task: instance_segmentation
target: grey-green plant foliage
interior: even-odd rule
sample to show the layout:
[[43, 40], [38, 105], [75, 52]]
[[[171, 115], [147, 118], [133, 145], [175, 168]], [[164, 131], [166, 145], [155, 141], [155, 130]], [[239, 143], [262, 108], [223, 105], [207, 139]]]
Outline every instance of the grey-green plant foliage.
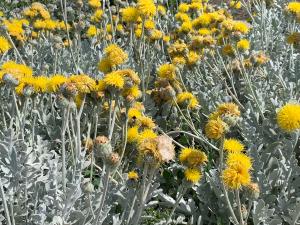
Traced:
[[[242, 106], [242, 119], [230, 135], [239, 138], [247, 147], [247, 152], [253, 159], [252, 179], [260, 185], [260, 198], [251, 200], [242, 192], [241, 201], [252, 206], [247, 224], [259, 225], [300, 224], [300, 172], [299, 161], [300, 151], [299, 133], [286, 134], [276, 126], [276, 109], [290, 101], [300, 101], [300, 57], [299, 50], [286, 43], [286, 35], [291, 32], [300, 30], [299, 25], [282, 12], [287, 2], [279, 0], [267, 7], [265, 1], [256, 2], [252, 5], [257, 13], [251, 24], [252, 28], [249, 37], [251, 44], [251, 51], [265, 51], [270, 59], [266, 66], [250, 70], [242, 74], [236, 74], [228, 68], [229, 60], [220, 54], [220, 50], [216, 46], [214, 58], [206, 57], [194, 69], [181, 71], [185, 85], [196, 95], [200, 102], [202, 108], [191, 115], [185, 114], [195, 127], [196, 133], [188, 127], [185, 120], [176, 108], [165, 105], [158, 109], [151, 98], [145, 97], [144, 104], [148, 115], [152, 116], [161, 130], [166, 133], [181, 130], [190, 132], [200, 138], [192, 138], [188, 135], [171, 135], [176, 141], [189, 145], [197, 145], [208, 154], [210, 161], [204, 170], [204, 176], [200, 183], [190, 188], [179, 202], [172, 220], [172, 224], [192, 224], [199, 225], [228, 224], [233, 223], [221, 188], [219, 171], [212, 165], [218, 161], [217, 152], [214, 148], [219, 143], [209, 141], [204, 137], [203, 130], [208, 114], [216, 108], [217, 104], [237, 98]], [[75, 108], [70, 109], [71, 122], [67, 125], [65, 134], [66, 158], [66, 190], [63, 190], [62, 137], [63, 127], [67, 111], [51, 96], [24, 98], [16, 96], [10, 87], [0, 86], [1, 107], [0, 134], [0, 171], [1, 211], [0, 220], [2, 224], [43, 224], [48, 225], [77, 224], [108, 224], [117, 225], [134, 223], [136, 213], [143, 203], [139, 197], [144, 194], [137, 188], [138, 183], [128, 179], [126, 174], [131, 167], [130, 157], [126, 158], [110, 180], [103, 208], [99, 211], [105, 187], [105, 173], [95, 166], [90, 180], [91, 157], [87, 157], [86, 149], [81, 141], [84, 137], [104, 134], [108, 128], [106, 124], [107, 111], [99, 115], [94, 105], [88, 105], [81, 111]], [[78, 73], [93, 74], [95, 79], [104, 75], [96, 70], [97, 63], [103, 54], [103, 49], [107, 44], [105, 40], [95, 44], [97, 40], [79, 39], [80, 32], [74, 35], [74, 48], [75, 60], [71, 57], [68, 49], [54, 48], [60, 37], [47, 37], [27, 43], [19, 50], [21, 55], [37, 74], [60, 73]], [[165, 224], [167, 218], [153, 218], [146, 213], [152, 210], [162, 214], [166, 210], [171, 210], [175, 203], [182, 176], [182, 166], [176, 160], [159, 169], [153, 179], [145, 182], [150, 186], [145, 203], [142, 224], [152, 221], [156, 224]], [[131, 47], [129, 40], [116, 35], [115, 40], [129, 55], [128, 66], [150, 79], [149, 86], [154, 82], [157, 67], [167, 61], [166, 46], [146, 46], [141, 59], [139, 49]], [[169, 15], [167, 19], [158, 22], [162, 30], [172, 30], [177, 25], [174, 16]], [[69, 18], [77, 18], [78, 12], [73, 1], [68, 1], [67, 9]], [[114, 132], [112, 140], [113, 148], [117, 149], [121, 145], [120, 132]], [[49, 8], [53, 8], [56, 16], [61, 17], [60, 4], [50, 3]], [[228, 192], [235, 211], [237, 207], [233, 193]], [[15, 52], [10, 55], [5, 55], [6, 60], [18, 58]], [[236, 96], [228, 91], [229, 87], [236, 89]], [[110, 19], [106, 18], [102, 23], [106, 25]], [[94, 133], [95, 125], [98, 132]], [[14, 15], [14, 10], [8, 14]], [[247, 84], [245, 77], [250, 80]]]

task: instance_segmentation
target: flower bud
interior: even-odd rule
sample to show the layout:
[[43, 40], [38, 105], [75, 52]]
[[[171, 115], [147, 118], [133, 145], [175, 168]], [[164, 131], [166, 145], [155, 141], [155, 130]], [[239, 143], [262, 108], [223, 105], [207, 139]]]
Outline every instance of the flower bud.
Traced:
[[245, 189], [247, 196], [251, 199], [258, 199], [260, 195], [260, 189], [258, 184], [256, 183], [251, 183], [245, 187]]
[[16, 86], [20, 83], [19, 82], [12, 74], [4, 74], [2, 79], [4, 83], [5, 83], [12, 86]]
[[83, 188], [86, 193], [93, 193], [94, 191], [94, 185], [90, 182], [88, 182], [84, 184], [84, 188]]
[[61, 87], [61, 91], [65, 98], [66, 96], [66, 98], [75, 97], [77, 95], [78, 91], [76, 85], [73, 83], [64, 83]]
[[112, 148], [111, 144], [109, 140], [106, 136], [97, 136], [95, 140], [95, 146], [94, 151], [95, 157], [101, 158], [105, 160], [110, 157], [110, 156], [112, 152]]
[[120, 159], [119, 154], [114, 152], [113, 153], [112, 152], [108, 158], [107, 157], [107, 162], [109, 166], [113, 169], [117, 167], [119, 165]]

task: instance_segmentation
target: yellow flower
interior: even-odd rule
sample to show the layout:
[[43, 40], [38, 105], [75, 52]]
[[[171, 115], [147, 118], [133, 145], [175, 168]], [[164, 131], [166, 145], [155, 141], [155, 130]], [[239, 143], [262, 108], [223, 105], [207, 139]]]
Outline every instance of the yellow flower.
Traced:
[[193, 109], [197, 107], [199, 104], [198, 100], [196, 98], [192, 93], [188, 92], [181, 92], [183, 93], [179, 93], [176, 97], [176, 100], [179, 105], [181, 105], [186, 104], [189, 109]]
[[279, 109], [277, 113], [277, 122], [280, 128], [285, 131], [288, 132], [292, 132], [296, 130], [300, 129], [300, 104], [298, 103], [287, 103], [287, 104]]
[[236, 31], [240, 32], [242, 34], [247, 34], [249, 31], [249, 27], [245, 22], [239, 21], [234, 21], [233, 26], [233, 30]]
[[69, 77], [69, 80], [70, 82], [75, 84], [77, 89], [80, 93], [89, 93], [95, 89], [96, 84], [95, 80], [90, 77], [89, 76], [84, 74], [79, 74], [81, 75], [73, 75]]
[[229, 153], [227, 157], [226, 163], [228, 167], [234, 166], [235, 164], [239, 164], [244, 168], [248, 170], [250, 170], [252, 168], [252, 164], [251, 159], [250, 157], [242, 153]]
[[230, 103], [223, 103], [218, 106], [217, 111], [219, 114], [220, 115], [228, 115], [235, 116], [239, 117], [240, 115], [240, 111], [238, 105], [237, 105], [234, 103], [228, 102]]
[[208, 138], [215, 139], [219, 139], [225, 134], [226, 128], [226, 124], [219, 118], [215, 119], [210, 119], [207, 123], [205, 127], [205, 133]]
[[157, 143], [156, 136], [154, 137], [147, 137], [140, 141], [138, 145], [138, 151], [139, 155], [138, 158], [139, 160], [137, 161], [144, 161], [152, 163], [157, 163], [162, 161], [162, 157], [158, 149], [157, 148]]
[[207, 13], [204, 13], [201, 15], [192, 22], [193, 23], [193, 27], [205, 26], [209, 26], [207, 25], [211, 24], [212, 20], [211, 14]]
[[200, 59], [200, 55], [196, 54], [198, 53], [194, 51], [189, 51], [188, 57], [187, 60], [187, 64], [191, 66], [196, 64], [199, 60]]
[[110, 62], [111, 65], [113, 66], [120, 65], [126, 62], [128, 58], [127, 52], [126, 54], [118, 45], [114, 44], [109, 44], [104, 50], [106, 56]]
[[91, 20], [94, 22], [99, 22], [100, 21], [102, 17], [104, 12], [102, 11], [104, 10], [99, 9], [95, 11], [93, 15], [92, 17], [91, 15]]
[[244, 150], [244, 146], [240, 141], [236, 139], [231, 138], [229, 139], [225, 139], [224, 144], [224, 149], [229, 152], [232, 153], [239, 153], [243, 151]]
[[180, 3], [179, 8], [178, 6], [178, 11], [184, 13], [188, 11], [189, 9], [189, 5], [186, 3]]
[[296, 14], [300, 13], [300, 2], [290, 2], [287, 6], [287, 10], [292, 13], [295, 14]]
[[150, 117], [145, 116], [141, 116], [137, 118], [137, 125], [141, 127], [146, 127], [152, 129], [156, 126], [154, 122]]
[[104, 82], [107, 87], [113, 87], [117, 89], [122, 89], [124, 85], [125, 81], [124, 83], [124, 78], [119, 74], [115, 72], [111, 72], [111, 73], [105, 75], [105, 77], [103, 79]]
[[135, 171], [132, 171], [128, 172], [128, 179], [131, 180], [138, 180], [139, 177], [137, 172]]
[[233, 56], [234, 54], [234, 50], [232, 46], [233, 45], [227, 44], [222, 48], [222, 53], [227, 56]]
[[166, 8], [162, 5], [158, 5], [157, 10], [160, 15], [166, 15]]
[[62, 75], [55, 75], [51, 77], [50, 78], [47, 85], [47, 91], [50, 92], [56, 92], [62, 84], [66, 82], [68, 80], [67, 77], [66, 77]]
[[86, 34], [87, 34], [88, 37], [93, 37], [97, 35], [98, 31], [99, 30], [95, 27], [97, 26], [91, 25], [88, 29]]
[[240, 9], [242, 5], [243, 4], [239, 1], [234, 0], [230, 2], [230, 7], [237, 9]]
[[18, 94], [22, 94], [23, 92], [23, 88], [27, 87], [25, 86], [30, 86], [32, 87], [34, 92], [37, 93], [45, 93], [47, 90], [47, 85], [49, 81], [49, 78], [44, 76], [40, 76], [36, 77], [26, 77], [21, 79], [20, 84], [16, 87], [16, 91]]
[[25, 30], [23, 28], [24, 25], [29, 25], [29, 21], [24, 19], [14, 19], [10, 20], [4, 20], [3, 23], [6, 27], [8, 32], [10, 35], [10, 36], [14, 37], [18, 40], [20, 41], [24, 41], [25, 39]]
[[222, 174], [222, 178], [226, 186], [231, 189], [238, 189], [242, 187], [242, 186], [246, 186], [250, 184], [251, 180], [251, 177], [249, 171], [240, 164], [236, 164], [232, 166], [225, 169]]
[[134, 127], [130, 127], [127, 132], [127, 139], [128, 143], [133, 143], [137, 142], [139, 138], [138, 127], [139, 126], [132, 126]]
[[294, 32], [292, 33], [289, 35], [288, 35], [287, 39], [287, 43], [293, 45], [299, 45], [300, 43], [300, 33], [298, 32]]
[[146, 139], [152, 138], [156, 138], [157, 136], [157, 134], [151, 129], [147, 129], [149, 128], [145, 129], [141, 132], [139, 134], [138, 139], [138, 143], [139, 143], [145, 140]]
[[192, 148], [183, 148], [180, 153], [179, 157], [179, 161], [183, 164], [189, 167], [198, 167], [204, 163], [207, 162], [207, 157], [205, 153], [200, 150], [199, 150]]
[[165, 64], [161, 65], [158, 69], [158, 76], [162, 78], [166, 78], [170, 80], [174, 80], [176, 77], [176, 67], [172, 64]]
[[4, 37], [2, 36], [0, 36], [0, 54], [3, 54], [7, 52], [12, 47], [8, 40]]
[[144, 25], [145, 29], [150, 30], [155, 28], [155, 22], [152, 20], [148, 19], [147, 21], [146, 19]]
[[100, 0], [89, 0], [88, 3], [92, 8], [97, 8], [101, 7], [101, 3]]
[[124, 22], [128, 22], [128, 23], [132, 22], [136, 22], [139, 16], [139, 14], [137, 8], [133, 7], [127, 7], [121, 10], [122, 19]]
[[19, 80], [22, 78], [27, 77], [31, 77], [33, 74], [33, 72], [31, 68], [26, 66], [27, 65], [15, 63], [14, 61], [8, 61], [2, 64], [4, 65], [1, 66], [0, 75], [0, 81], [1, 81], [4, 74], [12, 74], [15, 79]]
[[190, 22], [191, 20], [188, 14], [180, 12], [176, 14], [175, 17], [176, 19], [182, 22]]
[[201, 172], [198, 169], [188, 168], [184, 171], [185, 179], [188, 181], [194, 184], [198, 183], [202, 176]]
[[106, 57], [104, 57], [99, 61], [98, 66], [98, 70], [104, 73], [106, 73], [111, 72], [112, 68], [111, 67], [110, 60]]
[[237, 42], [237, 47], [239, 50], [243, 50], [243, 51], [251, 49], [250, 48], [250, 42], [246, 39], [241, 39], [241, 40]]
[[140, 112], [141, 111], [135, 108], [130, 108], [128, 111], [128, 116], [129, 120], [134, 119], [136, 119], [142, 116], [142, 113]]
[[151, 17], [155, 15], [156, 13], [156, 8], [154, 3], [153, 0], [138, 0], [137, 3], [137, 7], [138, 11], [142, 17]]
[[123, 96], [128, 97], [130, 97], [134, 99], [138, 99], [141, 95], [142, 94], [137, 85], [135, 85], [130, 88], [124, 90], [123, 92]]

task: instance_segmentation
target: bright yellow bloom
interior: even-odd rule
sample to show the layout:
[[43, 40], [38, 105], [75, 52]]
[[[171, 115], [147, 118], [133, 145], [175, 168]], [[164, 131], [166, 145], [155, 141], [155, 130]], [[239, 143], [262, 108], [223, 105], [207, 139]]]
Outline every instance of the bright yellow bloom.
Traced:
[[123, 92], [123, 96], [128, 97], [128, 96], [134, 99], [138, 99], [141, 95], [142, 94], [137, 85], [135, 85], [130, 88], [124, 90]]
[[249, 171], [240, 164], [236, 164], [232, 166], [225, 169], [222, 174], [222, 178], [224, 182], [225, 186], [226, 186], [231, 189], [238, 189], [242, 187], [243, 186], [249, 185], [251, 181], [251, 177]]
[[192, 93], [188, 92], [181, 92], [183, 93], [179, 93], [176, 97], [176, 102], [180, 105], [186, 104], [189, 109], [193, 109], [197, 107], [199, 104], [198, 100], [197, 99]]
[[239, 1], [234, 0], [230, 2], [230, 7], [237, 9], [240, 9], [242, 5], [243, 4]]
[[285, 131], [288, 132], [292, 132], [296, 130], [300, 129], [300, 104], [298, 103], [287, 103], [287, 104], [279, 109], [277, 113], [277, 122], [280, 128]]
[[12, 47], [8, 40], [4, 37], [2, 36], [0, 36], [0, 54], [3, 54], [7, 52]]
[[128, 143], [134, 143], [138, 141], [139, 137], [138, 126], [132, 126], [134, 127], [130, 127], [127, 132], [127, 139]]
[[100, 22], [100, 21], [102, 18], [104, 12], [102, 11], [104, 10], [98, 9], [97, 9], [91, 17], [91, 20], [94, 22]]
[[300, 13], [300, 2], [290, 2], [287, 6], [287, 10], [292, 13], [296, 14]]
[[240, 141], [236, 139], [231, 138], [229, 139], [225, 139], [224, 144], [224, 149], [229, 152], [232, 153], [239, 153], [243, 151], [244, 150], [244, 146]]
[[4, 20], [3, 24], [5, 25], [7, 29], [9, 34], [14, 37], [18, 40], [20, 41], [24, 41], [25, 39], [25, 30], [23, 28], [24, 25], [28, 26], [29, 25], [29, 21], [24, 19], [14, 19], [10, 20]]
[[124, 83], [124, 78], [119, 74], [115, 72], [112, 72], [106, 75], [105, 76], [103, 80], [106, 86], [109, 87], [113, 87], [117, 89], [122, 89], [124, 85], [125, 81]]
[[225, 134], [226, 128], [226, 124], [219, 118], [215, 119], [210, 119], [207, 123], [205, 127], [205, 133], [208, 138], [215, 139], [219, 139]]
[[241, 39], [241, 40], [237, 42], [237, 47], [239, 50], [243, 50], [243, 51], [251, 49], [250, 48], [250, 42], [246, 39]]
[[118, 45], [114, 44], [109, 44], [104, 50], [106, 56], [110, 62], [111, 65], [113, 66], [120, 65], [126, 62], [128, 58], [127, 52], [126, 54]]
[[158, 76], [162, 78], [166, 78], [170, 80], [174, 80], [176, 77], [176, 67], [172, 64], [165, 64], [161, 65], [158, 69]]
[[86, 33], [87, 36], [89, 37], [93, 37], [97, 35], [98, 31], [99, 30], [95, 27], [97, 26], [91, 25], [88, 29]]
[[198, 183], [200, 180], [202, 176], [201, 172], [198, 169], [188, 168], [184, 171], [185, 179], [188, 181], [194, 184]]
[[93, 8], [97, 8], [101, 7], [101, 3], [100, 0], [89, 0], [88, 2], [89, 6], [91, 6]]
[[237, 105], [234, 103], [228, 102], [230, 103], [223, 103], [218, 106], [217, 111], [219, 114], [220, 115], [228, 115], [235, 116], [239, 117], [240, 115], [240, 111], [238, 105]]
[[123, 9], [121, 9], [122, 20], [125, 22], [129, 22], [128, 23], [132, 22], [136, 22], [139, 16], [139, 14], [137, 8], [133, 7], [127, 7]]
[[140, 140], [138, 144], [138, 151], [139, 155], [138, 157], [138, 161], [144, 161], [144, 160], [149, 163], [149, 162], [154, 163], [152, 162], [157, 163], [162, 161], [162, 157], [157, 147], [157, 143], [156, 136], [154, 137], [147, 137]]
[[138, 180], [139, 177], [137, 172], [133, 171], [129, 171], [131, 172], [128, 172], [128, 179], [131, 180]]
[[98, 66], [98, 70], [104, 73], [106, 73], [111, 72], [112, 68], [112, 66], [109, 59], [106, 57], [104, 57], [99, 61]]
[[179, 157], [179, 161], [183, 164], [189, 167], [198, 167], [200, 166], [208, 160], [206, 154], [200, 150], [199, 150], [192, 148], [183, 148], [180, 153]]
[[142, 116], [142, 115], [141, 111], [135, 108], [130, 108], [128, 111], [128, 116], [129, 120], [134, 119], [136, 119]]
[[15, 79], [19, 80], [22, 78], [27, 77], [31, 77], [33, 74], [33, 72], [31, 68], [26, 66], [27, 65], [15, 63], [14, 61], [8, 61], [2, 64], [4, 65], [1, 66], [0, 75], [0, 81], [1, 81], [4, 74], [11, 74]]
[[239, 21], [234, 21], [233, 26], [233, 30], [236, 31], [237, 31], [243, 34], [247, 34], [249, 31], [249, 27], [245, 22]]
[[138, 0], [137, 3], [137, 7], [138, 11], [142, 17], [151, 17], [155, 15], [156, 13], [156, 8], [154, 3], [153, 0]]
[[166, 15], [166, 8], [162, 5], [158, 5], [157, 8], [158, 13], [161, 15]]
[[30, 86], [32, 87], [34, 92], [37, 93], [45, 93], [47, 90], [47, 85], [49, 81], [49, 78], [44, 76], [40, 76], [36, 77], [25, 77], [21, 79], [20, 83], [16, 88], [16, 92], [19, 94], [23, 94], [23, 91], [25, 87]]
[[227, 157], [226, 163], [228, 167], [234, 166], [235, 164], [239, 164], [244, 168], [248, 170], [250, 170], [252, 167], [252, 162], [250, 157], [242, 153], [229, 153]]
[[137, 123], [139, 127], [146, 127], [152, 129], [156, 126], [153, 120], [152, 119], [152, 118], [145, 116], [141, 116], [137, 118]]
[[47, 86], [47, 91], [50, 92], [56, 92], [62, 84], [66, 82], [68, 79], [68, 78], [62, 75], [55, 75], [51, 77], [50, 76]]
[[151, 129], [145, 129], [141, 132], [140, 133], [138, 139], [138, 141], [139, 143], [145, 140], [146, 139], [152, 138], [156, 138], [157, 136], [157, 134]]
[[178, 6], [178, 11], [184, 13], [188, 11], [189, 11], [189, 5], [186, 3], [180, 3], [179, 8]]
[[69, 77], [69, 81], [75, 84], [77, 89], [80, 93], [89, 93], [95, 89], [96, 84], [95, 80], [90, 77], [89, 76], [84, 74], [79, 74], [81, 75], [73, 75]]

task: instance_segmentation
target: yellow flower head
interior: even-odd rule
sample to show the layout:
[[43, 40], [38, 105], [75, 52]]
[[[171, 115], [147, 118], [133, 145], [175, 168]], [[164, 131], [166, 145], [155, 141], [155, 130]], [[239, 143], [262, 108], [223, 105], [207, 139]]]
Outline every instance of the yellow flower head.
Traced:
[[68, 80], [67, 77], [66, 77], [62, 75], [55, 75], [51, 77], [50, 77], [48, 82], [47, 85], [47, 91], [50, 92], [56, 92], [62, 84], [66, 82]]
[[130, 108], [128, 111], [128, 116], [129, 120], [134, 119], [136, 119], [142, 116], [142, 114], [140, 110], [135, 108]]
[[116, 72], [112, 72], [110, 73], [105, 75], [104, 79], [103, 77], [104, 84], [105, 82], [106, 87], [112, 87], [118, 89], [122, 89], [124, 85], [124, 79], [121, 75]]
[[132, 98], [133, 99], [138, 99], [141, 95], [141, 91], [140, 91], [138, 86], [136, 85], [135, 85], [130, 88], [125, 89], [122, 94], [123, 94], [123, 96]]
[[145, 116], [141, 116], [137, 118], [137, 125], [140, 127], [144, 127], [152, 129], [156, 126], [153, 120], [152, 119], [152, 118]]
[[189, 109], [193, 109], [197, 107], [199, 104], [198, 100], [197, 99], [192, 93], [188, 92], [182, 92], [177, 95], [176, 100], [179, 105], [186, 104]]
[[19, 64], [14, 62], [15, 61], [8, 61], [2, 64], [4, 65], [1, 66], [0, 75], [0, 81], [1, 81], [4, 74], [11, 74], [15, 79], [19, 80], [22, 78], [27, 77], [31, 77], [33, 74], [33, 72], [31, 68], [23, 64]]
[[134, 127], [130, 127], [127, 132], [127, 139], [128, 143], [134, 143], [138, 141], [139, 137], [138, 126], [132, 126]]
[[226, 124], [219, 118], [215, 119], [209, 119], [205, 127], [205, 133], [208, 138], [215, 139], [219, 139], [225, 134], [226, 128]]
[[180, 153], [179, 157], [179, 161], [183, 164], [189, 167], [198, 167], [202, 165], [203, 163], [207, 162], [207, 157], [205, 153], [200, 150], [199, 150], [192, 148], [183, 148]]
[[294, 32], [290, 34], [289, 34], [287, 38], [287, 43], [291, 45], [300, 45], [300, 33], [298, 32]]
[[97, 8], [101, 7], [101, 3], [100, 0], [89, 0], [88, 2], [89, 6], [91, 6], [93, 8]]
[[252, 164], [251, 159], [250, 157], [242, 153], [229, 153], [227, 157], [226, 163], [228, 167], [236, 165], [234, 164], [238, 164], [242, 165], [242, 167], [248, 170], [250, 170], [252, 168]]
[[100, 22], [100, 21], [102, 18], [104, 12], [102, 11], [104, 10], [98, 9], [97, 9], [91, 17], [91, 20], [94, 22]]
[[239, 189], [243, 186], [249, 185], [251, 181], [251, 177], [249, 171], [240, 164], [236, 164], [232, 166], [225, 169], [222, 174], [222, 178], [224, 182], [225, 186], [226, 186], [231, 189]]
[[172, 64], [165, 64], [161, 65], [158, 69], [158, 76], [162, 78], [166, 78], [170, 80], [174, 80], [176, 77], [176, 67]]
[[287, 104], [279, 109], [277, 113], [277, 122], [280, 128], [286, 132], [292, 132], [297, 130], [300, 129], [300, 104], [298, 103], [287, 103]]
[[138, 11], [142, 17], [151, 17], [155, 15], [156, 13], [156, 8], [154, 3], [153, 0], [138, 0], [137, 3], [137, 7]]
[[134, 181], [138, 180], [139, 177], [137, 172], [135, 171], [132, 171], [128, 172], [128, 179], [131, 180], [136, 180]]
[[156, 138], [157, 136], [157, 134], [151, 129], [147, 129], [149, 128], [143, 130], [143, 131], [139, 133], [138, 143], [139, 143], [145, 140], [145, 139], [152, 138]]
[[99, 61], [98, 66], [98, 70], [104, 73], [106, 73], [111, 72], [112, 68], [112, 66], [109, 59], [106, 57], [104, 57]]
[[157, 148], [157, 142], [156, 137], [152, 138], [153, 137], [147, 137], [149, 138], [145, 138], [138, 143], [138, 149], [139, 155], [138, 157], [139, 161], [155, 162], [157, 163], [162, 161], [162, 157], [158, 149]]
[[242, 34], [247, 34], [249, 32], [249, 28], [248, 24], [244, 23], [246, 22], [238, 21], [234, 21], [233, 26], [233, 30], [241, 33]]
[[95, 27], [97, 26], [91, 25], [88, 29], [86, 33], [87, 36], [90, 37], [95, 37], [97, 35], [98, 31], [99, 30]]
[[288, 4], [286, 9], [291, 13], [295, 14], [299, 14], [300, 12], [300, 2], [298, 2], [294, 1], [296, 2], [291, 2]]
[[250, 48], [250, 42], [246, 39], [241, 39], [241, 40], [237, 42], [237, 47], [238, 49], [243, 51], [251, 49]]
[[128, 58], [127, 52], [126, 54], [118, 45], [114, 44], [111, 44], [105, 48], [104, 51], [106, 55], [106, 56], [110, 62], [111, 65], [113, 66], [120, 65], [126, 62]]
[[220, 115], [224, 116], [225, 115], [229, 115], [239, 117], [240, 115], [240, 111], [238, 105], [237, 105], [234, 103], [228, 102], [230, 103], [223, 103], [218, 106], [217, 111], [219, 114]]
[[184, 171], [185, 179], [188, 181], [194, 184], [198, 183], [200, 180], [202, 176], [201, 172], [198, 169], [188, 168]]
[[185, 3], [180, 3], [179, 8], [178, 6], [178, 11], [184, 13], [189, 11], [189, 4]]
[[132, 22], [136, 22], [137, 21], [139, 16], [138, 9], [134, 7], [127, 7], [121, 10], [122, 19], [123, 21], [128, 23]]
[[231, 139], [225, 139], [224, 144], [224, 149], [230, 153], [240, 153], [244, 150], [244, 146], [239, 140], [230, 138]]
[[84, 93], [89, 93], [94, 90], [95, 90], [96, 84], [95, 80], [90, 77], [89, 76], [84, 74], [79, 74], [81, 75], [74, 75], [70, 76], [69, 81], [72, 83], [74, 83], [78, 91], [83, 94]]
[[1, 36], [0, 37], [0, 54], [4, 54], [5, 53], [10, 49], [11, 49], [11, 45], [7, 39], [5, 37]]

